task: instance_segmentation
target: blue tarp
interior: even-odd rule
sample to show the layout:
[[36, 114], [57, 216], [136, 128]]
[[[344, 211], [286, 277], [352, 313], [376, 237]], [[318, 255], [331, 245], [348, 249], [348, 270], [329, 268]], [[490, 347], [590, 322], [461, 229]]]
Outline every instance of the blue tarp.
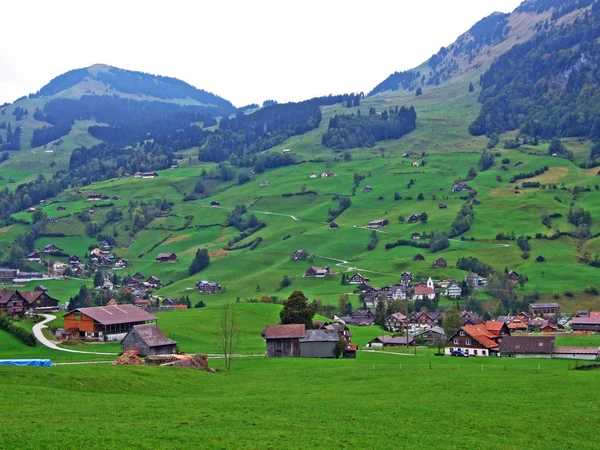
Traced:
[[52, 367], [52, 361], [48, 359], [15, 359], [13, 360], [0, 360], [0, 365], [17, 366], [26, 366], [47, 367]]

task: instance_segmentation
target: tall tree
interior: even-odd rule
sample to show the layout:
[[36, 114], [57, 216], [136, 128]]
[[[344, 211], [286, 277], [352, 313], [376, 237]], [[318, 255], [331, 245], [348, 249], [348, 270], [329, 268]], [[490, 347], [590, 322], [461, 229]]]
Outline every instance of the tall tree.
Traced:
[[378, 325], [383, 327], [385, 325], [387, 306], [387, 295], [384, 293], [380, 293], [377, 299], [377, 302], [375, 314], [375, 323]]
[[210, 265], [210, 255], [206, 249], [198, 249], [194, 259], [190, 265], [188, 271], [189, 275], [191, 276], [201, 271]]
[[282, 324], [304, 324], [307, 329], [312, 329], [312, 319], [315, 313], [314, 308], [309, 304], [307, 299], [301, 291], [293, 291], [289, 298], [285, 302], [284, 300], [283, 308], [280, 312], [280, 317]]
[[346, 293], [342, 293], [339, 297], [338, 302], [338, 314], [341, 316], [345, 315], [347, 311], [347, 305], [349, 301], [349, 297]]
[[455, 333], [462, 327], [463, 323], [457, 308], [454, 306], [448, 307], [448, 309], [443, 320], [442, 326], [445, 332], [445, 335], [449, 338]]

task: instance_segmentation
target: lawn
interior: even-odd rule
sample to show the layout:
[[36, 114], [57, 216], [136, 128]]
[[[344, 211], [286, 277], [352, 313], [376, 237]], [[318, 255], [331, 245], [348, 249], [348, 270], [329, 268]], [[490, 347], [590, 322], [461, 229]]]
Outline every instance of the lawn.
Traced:
[[[173, 368], [95, 365], [46, 368], [18, 368], [0, 367], [0, 387], [4, 395], [0, 407], [0, 441], [8, 448], [86, 447], [91, 448], [245, 448], [298, 449], [319, 446], [334, 448], [474, 448], [498, 449], [598, 448], [600, 441], [596, 433], [600, 393], [596, 387], [598, 374], [594, 371], [568, 371], [568, 362], [553, 360], [511, 360], [484, 358], [461, 360], [439, 357], [417, 357], [361, 353], [354, 360], [267, 359], [258, 356], [234, 360], [231, 373], [218, 372], [214, 374]], [[85, 414], [48, 414], [48, 405], [73, 396], [85, 407]], [[222, 369], [221, 361], [211, 360], [211, 366]], [[133, 416], [137, 426], [130, 426]]]

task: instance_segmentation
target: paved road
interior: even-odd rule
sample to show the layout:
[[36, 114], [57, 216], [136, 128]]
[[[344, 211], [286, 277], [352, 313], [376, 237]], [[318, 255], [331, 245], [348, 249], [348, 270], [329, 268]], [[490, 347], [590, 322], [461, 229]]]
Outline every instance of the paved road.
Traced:
[[41, 322], [35, 324], [32, 331], [38, 341], [43, 345], [54, 350], [72, 353], [89, 354], [100, 355], [117, 356], [117, 353], [110, 353], [92, 352], [82, 351], [67, 349], [59, 347], [54, 343], [46, 338], [42, 332], [43, 329], [48, 327], [45, 324], [55, 319], [56, 316], [48, 314], [44, 314], [45, 319]]

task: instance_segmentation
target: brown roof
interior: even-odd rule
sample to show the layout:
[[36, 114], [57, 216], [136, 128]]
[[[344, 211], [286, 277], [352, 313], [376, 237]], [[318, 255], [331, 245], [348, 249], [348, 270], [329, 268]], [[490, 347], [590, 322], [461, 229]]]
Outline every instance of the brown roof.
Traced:
[[16, 291], [14, 290], [7, 290], [4, 289], [0, 290], [0, 304], [4, 304], [8, 302], [13, 295], [14, 295]]
[[594, 318], [590, 316], [591, 317], [587, 317], [575, 318], [571, 320], [571, 325], [593, 325], [600, 324], [600, 318]]
[[75, 310], [91, 318], [95, 321], [103, 325], [107, 325], [136, 322], [144, 322], [150, 320], [157, 320], [156, 317], [134, 305], [128, 304], [121, 305], [107, 306], [97, 307], [79, 308]]
[[500, 353], [543, 353], [548, 354], [553, 353], [555, 337], [551, 336], [505, 336], [500, 343]]
[[156, 324], [147, 324], [143, 325], [134, 325], [131, 333], [134, 329], [146, 344], [150, 347], [162, 346], [167, 345], [177, 344], [177, 342], [167, 338]]
[[156, 258], [159, 259], [167, 259], [172, 257], [176, 257], [176, 254], [174, 253], [159, 253]]
[[24, 299], [30, 304], [34, 303], [44, 292], [42, 291], [19, 291], [19, 292]]
[[285, 325], [268, 325], [265, 329], [264, 334], [266, 339], [275, 339], [298, 338], [305, 338], [305, 324], [287, 324]]
[[430, 295], [435, 293], [434, 289], [428, 287], [416, 286], [415, 286], [414, 290], [414, 294], [417, 295]]

